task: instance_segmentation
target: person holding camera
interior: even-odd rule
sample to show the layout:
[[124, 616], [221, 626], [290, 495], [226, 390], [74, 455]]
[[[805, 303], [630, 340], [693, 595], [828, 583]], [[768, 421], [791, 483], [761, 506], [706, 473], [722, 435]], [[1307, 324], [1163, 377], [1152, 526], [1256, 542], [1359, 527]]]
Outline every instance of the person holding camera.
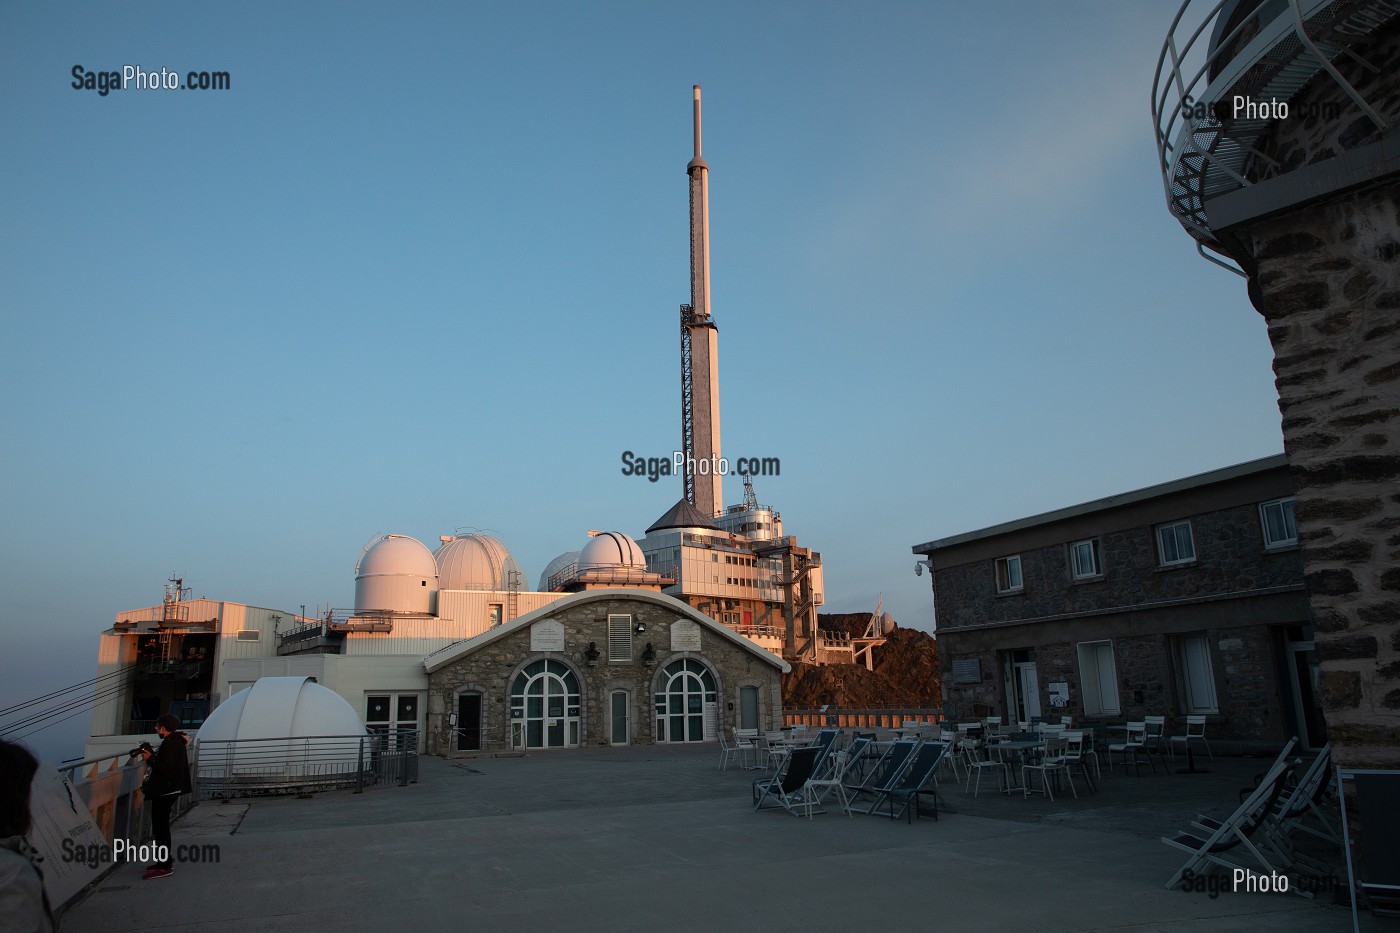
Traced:
[[164, 714], [156, 720], [156, 732], [162, 739], [159, 749], [154, 749], [146, 742], [137, 750], [147, 763], [147, 774], [142, 786], [143, 797], [152, 804], [152, 831], [154, 843], [163, 847], [164, 860], [149, 866], [143, 876], [144, 881], [173, 875], [173, 860], [170, 825], [171, 810], [181, 794], [192, 792], [187, 749], [189, 738], [179, 730], [180, 720], [172, 714]]

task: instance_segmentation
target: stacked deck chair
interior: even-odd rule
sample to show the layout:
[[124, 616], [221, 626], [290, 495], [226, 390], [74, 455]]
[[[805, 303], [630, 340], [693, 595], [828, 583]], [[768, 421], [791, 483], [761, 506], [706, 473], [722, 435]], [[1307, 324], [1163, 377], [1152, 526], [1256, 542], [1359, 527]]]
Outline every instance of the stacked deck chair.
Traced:
[[878, 789], [887, 789], [897, 781], [907, 766], [918, 744], [915, 740], [901, 739], [890, 744], [880, 756], [868, 773], [862, 777], [859, 783], [847, 782], [845, 788], [853, 801], [863, 792], [874, 792]]
[[[852, 810], [870, 815], [883, 811], [882, 807], [888, 804], [891, 819], [909, 811], [915, 794], [923, 791], [930, 782], [947, 745], [940, 742], [928, 742], [919, 745], [911, 754], [907, 766], [889, 771], [877, 786], [863, 788], [857, 791], [852, 803]], [[868, 807], [857, 810], [854, 803], [867, 794], [872, 798]], [[912, 822], [912, 811], [908, 816]], [[902, 804], [896, 809], [896, 803]]]
[[1260, 783], [1225, 821], [1212, 823], [1216, 828], [1208, 831], [1199, 817], [1195, 824], [1196, 832], [1181, 831], [1171, 837], [1160, 837], [1163, 843], [1190, 853], [1190, 857], [1164, 886], [1169, 889], [1176, 887], [1188, 870], [1198, 875], [1217, 865], [1228, 869], [1245, 868], [1271, 874], [1283, 867], [1275, 854], [1272, 862], [1261, 847], [1262, 837], [1259, 831], [1274, 810], [1283, 792], [1289, 765], [1288, 758], [1298, 741], [1295, 737], [1289, 740]]
[[[1336, 799], [1336, 781], [1328, 744], [1321, 750], [1292, 793], [1281, 806], [1277, 816], [1286, 833], [1303, 832], [1339, 845], [1342, 841], [1339, 828], [1334, 822], [1331, 805]], [[1311, 826], [1309, 820], [1310, 815], [1313, 819]]]
[[[813, 795], [807, 785], [813, 774], [817, 759], [822, 750], [816, 746], [804, 746], [792, 750], [785, 769], [781, 775], [755, 779], [752, 788], [755, 811], [780, 806], [793, 815], [806, 815], [810, 818], [813, 805]], [[774, 803], [765, 806], [765, 802], [770, 800]]]
[[[1269, 811], [1264, 814], [1255, 838], [1256, 844], [1269, 853], [1287, 870], [1305, 869], [1315, 874], [1324, 875], [1332, 873], [1332, 865], [1305, 855], [1297, 850], [1291, 839], [1292, 832], [1301, 826], [1299, 820], [1330, 793], [1331, 782], [1330, 761], [1330, 745], [1319, 752], [1290, 791], [1287, 770], [1283, 778], [1282, 787]], [[1222, 825], [1220, 821], [1198, 815], [1192, 825], [1209, 833], [1216, 831]], [[1330, 837], [1309, 827], [1300, 827], [1326, 840]], [[1328, 828], [1325, 816], [1318, 812], [1324, 829]], [[1334, 834], [1330, 839], [1335, 842], [1341, 838]], [[1311, 896], [1310, 892], [1299, 890], [1305, 896]]]

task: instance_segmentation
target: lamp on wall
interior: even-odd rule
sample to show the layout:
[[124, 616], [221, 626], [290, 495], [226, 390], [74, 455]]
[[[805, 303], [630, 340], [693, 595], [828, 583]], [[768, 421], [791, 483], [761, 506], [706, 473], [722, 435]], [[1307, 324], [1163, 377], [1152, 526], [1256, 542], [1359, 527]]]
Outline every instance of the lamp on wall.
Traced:
[[656, 660], [655, 650], [651, 642], [647, 642], [641, 656], [642, 663], [649, 666], [654, 664]]
[[596, 642], [590, 640], [588, 648], [585, 652], [586, 664], [591, 667], [597, 666], [600, 654], [596, 646]]
[[635, 634], [644, 634], [646, 630], [645, 623], [641, 621], [638, 621], [635, 627]]

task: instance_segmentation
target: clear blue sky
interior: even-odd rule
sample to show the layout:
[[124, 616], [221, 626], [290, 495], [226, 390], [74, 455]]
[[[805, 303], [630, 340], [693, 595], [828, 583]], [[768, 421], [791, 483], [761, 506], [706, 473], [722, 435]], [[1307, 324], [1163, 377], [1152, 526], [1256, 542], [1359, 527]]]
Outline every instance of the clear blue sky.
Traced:
[[[641, 532], [679, 497], [679, 483], [621, 476], [622, 450], [665, 456], [678, 442], [677, 305], [688, 300], [687, 205], [691, 84], [703, 85], [725, 453], [781, 457], [782, 475], [756, 484], [801, 542], [825, 553], [827, 611], [872, 610], [878, 595], [903, 626], [932, 627], [929, 577], [914, 577], [912, 544], [1278, 452], [1282, 447], [1266, 330], [1237, 278], [1202, 261], [1165, 209], [1147, 108], [1152, 70], [1174, 8], [1153, 2], [441, 4], [0, 3], [0, 316], [3, 320], [3, 551], [0, 555], [0, 707], [92, 676], [98, 635], [117, 611], [154, 603], [174, 570], [200, 595], [280, 608], [351, 605], [358, 550], [376, 532], [407, 533], [429, 543], [461, 526], [495, 530], [535, 578], [555, 554], [580, 547], [590, 527]], [[73, 65], [230, 72], [230, 91], [93, 93], [70, 87]], [[51, 753], [75, 754], [87, 717], [55, 730]]]

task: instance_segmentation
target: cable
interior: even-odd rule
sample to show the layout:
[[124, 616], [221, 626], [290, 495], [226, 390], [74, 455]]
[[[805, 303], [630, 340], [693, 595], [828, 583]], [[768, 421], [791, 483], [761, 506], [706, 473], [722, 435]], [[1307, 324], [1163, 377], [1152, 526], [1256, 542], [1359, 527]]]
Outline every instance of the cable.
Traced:
[[100, 681], [126, 673], [126, 669], [118, 669], [88, 680], [4, 709], [0, 709], [0, 717], [2, 717], [53, 698], [81, 689], [87, 689], [92, 687]]

